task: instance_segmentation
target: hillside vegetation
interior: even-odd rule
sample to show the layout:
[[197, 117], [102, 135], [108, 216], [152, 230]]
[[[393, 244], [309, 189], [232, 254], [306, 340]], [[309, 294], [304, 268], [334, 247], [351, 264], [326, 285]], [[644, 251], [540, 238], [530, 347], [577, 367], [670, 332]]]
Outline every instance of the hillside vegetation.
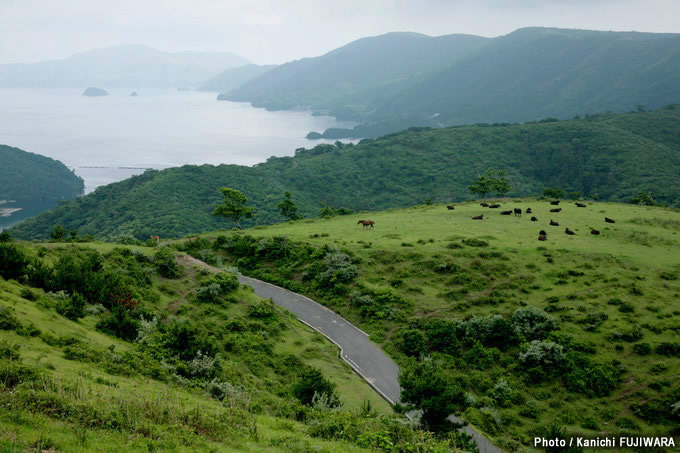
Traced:
[[248, 288], [240, 286], [232, 272], [215, 273], [192, 265], [185, 255], [176, 257], [174, 249], [102, 244], [29, 244], [1, 242], [0, 247], [0, 445], [3, 451], [359, 451], [385, 448], [451, 450], [449, 440], [436, 441], [427, 433], [415, 430], [399, 416], [338, 358], [338, 348], [298, 321], [290, 313], [257, 296]]
[[19, 217], [27, 212], [33, 215], [53, 207], [60, 201], [72, 199], [82, 194], [84, 189], [84, 181], [59, 161], [47, 157], [0, 144], [0, 215], [3, 208], [18, 209], [23, 210], [12, 216], [4, 217], [0, 216], [0, 227], [13, 220], [14, 216]]
[[507, 125], [474, 125], [431, 130], [413, 129], [352, 145], [319, 145], [311, 149], [298, 149], [293, 157], [272, 158], [253, 167], [230, 165], [187, 166], [151, 172], [100, 188], [93, 193], [24, 222], [12, 230], [16, 236], [28, 239], [49, 237], [49, 232], [58, 225], [102, 238], [115, 238], [128, 233], [145, 240], [150, 235], [173, 237], [234, 226], [231, 222], [209, 215], [221, 200], [219, 187], [230, 187], [242, 191], [255, 209], [253, 218], [246, 225], [273, 223], [282, 220], [276, 206], [289, 190], [302, 215], [316, 217], [323, 204], [356, 211], [409, 206], [431, 199], [434, 203], [470, 199], [467, 187], [475, 177], [490, 168], [507, 169], [513, 188], [511, 196], [539, 195], [547, 187], [563, 187], [566, 191], [603, 200], [628, 201], [640, 192], [651, 192], [658, 201], [672, 205], [680, 204], [680, 189], [677, 182], [680, 165], [680, 109], [673, 105], [652, 112], [595, 115], [576, 120]]
[[580, 114], [608, 111], [620, 112], [634, 110], [639, 104], [654, 109], [668, 103], [680, 101], [680, 35], [539, 28], [524, 28], [504, 36], [491, 39], [467, 35], [452, 35], [432, 37], [411, 33], [393, 33], [359, 40], [319, 57], [300, 60], [282, 65], [232, 91], [227, 97], [231, 100], [250, 102], [254, 105], [271, 109], [308, 108], [344, 119], [363, 123], [352, 130], [330, 129], [322, 135], [327, 138], [373, 137], [413, 126], [445, 126], [483, 122], [516, 122], [552, 117], [564, 119]]
[[[507, 450], [526, 450], [534, 436], [582, 435], [587, 437], [625, 435], [680, 436], [680, 214], [677, 210], [597, 202], [581, 207], [563, 200], [558, 207], [533, 199], [500, 199], [501, 209], [487, 209], [474, 202], [456, 205], [453, 211], [442, 205], [422, 206], [324, 219], [308, 219], [228, 233], [214, 232], [177, 245], [195, 256], [219, 257], [237, 266], [244, 273], [313, 297], [368, 332], [407, 372], [433, 366], [445, 374], [448, 387], [462, 416]], [[498, 211], [531, 207], [533, 214], [502, 216]], [[364, 218], [375, 221], [375, 229], [364, 229], [356, 223]], [[537, 241], [540, 229], [547, 231], [547, 241]], [[559, 226], [548, 225], [552, 218]], [[616, 223], [605, 223], [606, 216]], [[576, 234], [565, 234], [566, 227]]]

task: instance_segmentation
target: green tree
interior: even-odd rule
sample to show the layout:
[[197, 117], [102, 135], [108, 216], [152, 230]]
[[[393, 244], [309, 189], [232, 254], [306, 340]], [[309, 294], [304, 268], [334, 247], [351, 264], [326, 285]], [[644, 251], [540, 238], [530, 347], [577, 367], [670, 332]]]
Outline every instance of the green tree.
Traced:
[[309, 406], [313, 403], [315, 395], [320, 396], [325, 395], [332, 407], [338, 406], [340, 402], [335, 390], [335, 384], [326, 379], [318, 368], [304, 368], [300, 375], [300, 380], [293, 386], [293, 395], [302, 403]]
[[564, 191], [562, 188], [556, 187], [558, 188], [546, 188], [543, 193], [545, 197], [551, 197], [549, 198], [559, 199], [564, 197]]
[[500, 170], [488, 169], [486, 173], [482, 175], [478, 175], [472, 185], [468, 186], [468, 190], [473, 193], [480, 195], [484, 198], [489, 193], [496, 192], [498, 196], [503, 196], [509, 192], [512, 188], [510, 183], [506, 176], [506, 170]]
[[283, 216], [290, 220], [297, 220], [301, 218], [300, 214], [298, 212], [298, 208], [294, 201], [292, 201], [292, 194], [287, 190], [284, 194], [284, 200], [277, 204], [277, 208], [278, 208], [282, 216]]
[[493, 181], [486, 175], [478, 175], [475, 181], [472, 185], [468, 186], [468, 189], [471, 193], [480, 195], [484, 199], [488, 193], [492, 192], [493, 188]]
[[630, 203], [639, 205], [648, 206], [655, 206], [659, 204], [653, 199], [651, 192], [639, 192], [638, 195], [630, 200]]
[[512, 187], [509, 181], [506, 176], [506, 170], [494, 170], [493, 173], [493, 189], [497, 195], [501, 197], [505, 195], [511, 191]]
[[217, 205], [215, 209], [211, 214], [215, 216], [222, 216], [230, 219], [235, 222], [238, 229], [242, 229], [240, 222], [241, 218], [251, 218], [253, 214], [253, 207], [244, 206], [248, 199], [239, 191], [234, 189], [224, 187], [220, 189], [224, 199], [224, 203]]
[[399, 382], [402, 388], [401, 399], [407, 405], [407, 409], [419, 409], [423, 411], [421, 419], [427, 430], [438, 432], [450, 430], [455, 427], [452, 422], [447, 419], [449, 415], [463, 410], [465, 403], [464, 393], [461, 387], [453, 383], [439, 362], [427, 358], [421, 361], [411, 360], [403, 369], [399, 376]]

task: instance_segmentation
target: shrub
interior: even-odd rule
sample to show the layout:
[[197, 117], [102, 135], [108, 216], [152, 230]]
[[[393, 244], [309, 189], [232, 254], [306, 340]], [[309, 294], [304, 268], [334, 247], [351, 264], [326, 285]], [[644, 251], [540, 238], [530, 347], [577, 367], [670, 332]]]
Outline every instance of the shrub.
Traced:
[[269, 300], [264, 300], [255, 305], [250, 305], [248, 308], [248, 316], [259, 319], [267, 319], [273, 317], [276, 313], [273, 303]]
[[647, 343], [638, 343], [633, 345], [633, 348], [634, 352], [640, 355], [649, 355], [651, 352], [651, 346]]
[[569, 391], [585, 394], [589, 396], [597, 396], [601, 397], [608, 396], [619, 384], [621, 377], [625, 370], [621, 364], [615, 360], [610, 363], [599, 363], [593, 362], [583, 355], [579, 353], [569, 353], [567, 356], [563, 378], [565, 385]]
[[174, 279], [181, 277], [182, 273], [180, 267], [176, 261], [174, 252], [169, 247], [162, 247], [156, 254], [154, 257], [154, 265], [159, 274], [164, 277]]
[[427, 351], [426, 340], [422, 332], [416, 329], [406, 329], [401, 332], [399, 346], [402, 352], [410, 356], [418, 357]]
[[511, 405], [514, 392], [507, 380], [500, 378], [494, 387], [489, 394], [493, 399], [498, 406], [503, 407], [508, 407]]
[[486, 247], [489, 245], [488, 241], [483, 240], [474, 238], [468, 238], [461, 241], [464, 245], [472, 247]]
[[312, 405], [315, 395], [326, 395], [332, 408], [338, 406], [340, 402], [335, 391], [335, 384], [329, 381], [325, 378], [320, 370], [316, 368], [308, 367], [303, 370], [298, 381], [293, 388], [293, 395], [302, 403], [306, 405]]
[[357, 268], [351, 263], [351, 259], [348, 255], [337, 250], [333, 250], [328, 252], [324, 258], [323, 263], [324, 270], [318, 275], [319, 282], [325, 287], [332, 287], [339, 283], [350, 283], [358, 274]]
[[559, 329], [559, 323], [555, 318], [541, 310], [532, 306], [517, 308], [512, 317], [512, 322], [515, 333], [518, 337], [522, 338], [528, 341], [545, 339], [550, 332]]
[[136, 319], [132, 318], [128, 310], [120, 304], [117, 304], [111, 307], [111, 312], [108, 316], [101, 320], [96, 325], [97, 329], [128, 341], [133, 341], [137, 336], [137, 331], [139, 327], [139, 323]]
[[563, 346], [553, 342], [533, 340], [525, 350], [519, 354], [519, 361], [528, 367], [540, 367], [557, 369], [561, 365], [565, 358], [564, 348]]
[[203, 302], [215, 302], [221, 294], [221, 286], [217, 283], [211, 283], [198, 289], [197, 294], [198, 299]]
[[71, 320], [75, 320], [85, 317], [85, 311], [86, 301], [83, 296], [76, 292], [68, 299], [60, 299], [55, 306], [57, 313]]
[[662, 355], [671, 357], [676, 356], [680, 357], [680, 344], [676, 343], [664, 342], [657, 345], [656, 349], [656, 353]]
[[0, 276], [6, 279], [13, 279], [18, 280], [24, 273], [29, 262], [25, 255], [13, 244], [5, 242], [1, 242], [0, 245]]
[[13, 309], [4, 306], [0, 306], [0, 330], [15, 330], [21, 326], [21, 324], [14, 314]]
[[464, 322], [462, 326], [465, 330], [466, 337], [470, 342], [479, 341], [485, 346], [492, 346], [500, 349], [504, 349], [516, 342], [516, 336], [511, 322], [499, 315], [490, 315], [485, 317], [474, 317], [469, 320]]

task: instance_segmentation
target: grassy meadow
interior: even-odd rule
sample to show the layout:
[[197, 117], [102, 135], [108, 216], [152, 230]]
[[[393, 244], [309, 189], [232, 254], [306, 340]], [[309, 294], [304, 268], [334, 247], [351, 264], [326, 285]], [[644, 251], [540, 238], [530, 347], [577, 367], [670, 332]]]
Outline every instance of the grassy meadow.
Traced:
[[[594, 435], [636, 434], [679, 435], [680, 367], [680, 213], [674, 209], [588, 201], [585, 208], [576, 207], [572, 200], [553, 207], [546, 199], [500, 199], [501, 209], [484, 208], [477, 202], [460, 203], [451, 211], [444, 205], [429, 205], [321, 219], [308, 219], [252, 228], [241, 232], [224, 230], [199, 236], [211, 241], [180, 242], [178, 246], [197, 256], [217, 258], [238, 266], [242, 272], [312, 296], [361, 327], [402, 365], [419, 360], [418, 355], [433, 357], [467, 393], [463, 417], [508, 450], [526, 450], [532, 436], [546, 434], [556, 426], [568, 433]], [[494, 338], [496, 326], [505, 327], [532, 306], [557, 326], [536, 337]], [[357, 275], [325, 285], [322, 271], [333, 253], [347, 254]], [[531, 365], [526, 356], [534, 341], [560, 348], [560, 366], [549, 366], [539, 358]], [[502, 216], [498, 211], [532, 207], [533, 214]], [[375, 220], [375, 229], [363, 229], [358, 220]], [[539, 230], [547, 231], [547, 242], [538, 241]], [[615, 223], [605, 223], [604, 216], [615, 219]], [[565, 235], [565, 227], [576, 233]], [[592, 236], [591, 227], [601, 232]], [[471, 219], [481, 213], [483, 220]], [[552, 218], [559, 226], [548, 225]], [[549, 212], [559, 206], [562, 212]]]

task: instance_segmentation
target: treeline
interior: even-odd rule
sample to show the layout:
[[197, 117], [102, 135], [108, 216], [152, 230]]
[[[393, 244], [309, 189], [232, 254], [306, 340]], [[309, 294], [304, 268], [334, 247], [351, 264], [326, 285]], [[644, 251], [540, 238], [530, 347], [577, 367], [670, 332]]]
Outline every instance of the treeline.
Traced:
[[467, 188], [475, 176], [485, 173], [489, 168], [504, 169], [512, 186], [508, 196], [538, 196], [547, 188], [560, 187], [566, 192], [578, 192], [585, 198], [627, 202], [642, 192], [652, 194], [657, 202], [674, 206], [680, 203], [677, 175], [680, 169], [680, 107], [670, 105], [656, 111], [621, 114], [601, 114], [565, 121], [550, 120], [524, 124], [482, 124], [438, 129], [414, 128], [375, 139], [365, 139], [355, 145], [342, 143], [318, 145], [311, 149], [298, 149], [293, 157], [273, 157], [253, 167], [230, 165], [186, 166], [159, 171], [151, 171], [118, 183], [98, 188], [94, 193], [63, 205], [14, 227], [13, 234], [22, 238], [47, 238], [56, 225], [102, 238], [114, 238], [128, 233], [145, 240], [151, 235], [174, 237], [233, 226], [209, 214], [221, 200], [219, 188], [227, 186], [243, 193], [254, 209], [252, 218], [244, 221], [243, 226], [274, 223], [284, 219], [276, 207], [289, 191], [302, 217], [317, 216], [323, 206], [342, 207], [356, 211], [402, 207], [430, 201], [435, 202], [461, 201], [474, 197]]

